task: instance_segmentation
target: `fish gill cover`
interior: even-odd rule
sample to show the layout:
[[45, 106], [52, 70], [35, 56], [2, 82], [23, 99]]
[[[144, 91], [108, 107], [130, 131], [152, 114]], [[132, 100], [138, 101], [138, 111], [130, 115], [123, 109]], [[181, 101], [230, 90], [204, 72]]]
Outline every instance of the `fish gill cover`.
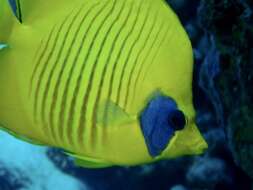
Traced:
[[[253, 52], [252, 48], [253, 40], [253, 7], [252, 1], [242, 0], [204, 0], [200, 1], [174, 0], [169, 0], [180, 17], [185, 26], [193, 44], [195, 57], [194, 88], [194, 100], [197, 111], [197, 122], [209, 144], [209, 149], [204, 156], [181, 158], [149, 165], [131, 168], [123, 168], [117, 167], [99, 170], [92, 170], [80, 168], [73, 165], [72, 159], [62, 154], [61, 150], [36, 147], [16, 140], [1, 132], [0, 181], [0, 190], [29, 189], [61, 189], [67, 186], [71, 189], [96, 189], [100, 190], [123, 189], [198, 190], [206, 189], [211, 190], [236, 190], [240, 189], [251, 190], [253, 175], [253, 115], [252, 111], [253, 93], [252, 89], [253, 79]], [[40, 166], [34, 170], [28, 170], [35, 165]], [[52, 179], [58, 186], [50, 186]], [[86, 184], [83, 188], [79, 183]]]

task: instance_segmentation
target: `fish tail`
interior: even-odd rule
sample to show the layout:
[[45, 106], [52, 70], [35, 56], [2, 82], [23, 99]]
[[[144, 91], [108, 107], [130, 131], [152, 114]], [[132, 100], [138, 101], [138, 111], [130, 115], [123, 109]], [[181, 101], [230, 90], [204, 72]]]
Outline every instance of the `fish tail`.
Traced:
[[12, 32], [12, 29], [15, 22], [17, 22], [17, 20], [14, 13], [13, 13], [11, 5], [10, 5], [8, 0], [0, 0], [0, 43], [3, 44], [7, 44], [8, 42], [8, 40]]

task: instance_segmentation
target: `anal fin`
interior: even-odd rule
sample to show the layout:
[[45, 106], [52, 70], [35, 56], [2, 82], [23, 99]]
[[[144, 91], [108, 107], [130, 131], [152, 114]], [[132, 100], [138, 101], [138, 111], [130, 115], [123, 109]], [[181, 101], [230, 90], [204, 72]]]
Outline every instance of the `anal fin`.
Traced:
[[74, 162], [76, 165], [81, 167], [93, 169], [100, 168], [112, 167], [114, 164], [104, 160], [96, 158], [92, 158], [87, 156], [81, 156], [74, 154], [76, 153], [64, 152], [68, 155], [74, 158], [75, 159]]

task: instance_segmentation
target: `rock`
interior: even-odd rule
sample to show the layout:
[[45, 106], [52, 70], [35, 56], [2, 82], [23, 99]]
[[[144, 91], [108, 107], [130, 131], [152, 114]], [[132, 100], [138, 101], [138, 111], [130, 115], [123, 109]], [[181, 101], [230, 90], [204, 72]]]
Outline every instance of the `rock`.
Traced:
[[56, 167], [54, 165], [46, 155], [47, 147], [38, 146], [27, 143], [16, 138], [6, 133], [1, 131], [0, 134], [0, 145], [1, 149], [0, 160], [0, 190], [13, 190], [17, 189], [22, 190], [40, 190], [63, 189], [84, 190], [88, 189], [86, 185], [73, 177], [62, 172]]
[[182, 185], [176, 185], [174, 186], [169, 190], [188, 190]]
[[[253, 148], [252, 150], [253, 142], [253, 109], [253, 92], [252, 88], [253, 80], [253, 64], [252, 59], [253, 55], [252, 48], [253, 30], [252, 32], [253, 10], [252, 1], [242, 1], [238, 0], [224, 1], [209, 0], [207, 1], [202, 1], [199, 11], [199, 23], [209, 36], [212, 36], [214, 45], [219, 53], [219, 59], [217, 60], [207, 61], [212, 65], [218, 65], [221, 73], [211, 80], [215, 88], [206, 93], [211, 97], [212, 104], [222, 107], [223, 111], [220, 109], [216, 115], [219, 122], [222, 117], [224, 120], [224, 125], [226, 125], [226, 135], [228, 139], [229, 146], [237, 163], [253, 178]], [[210, 78], [210, 74], [207, 73], [202, 75]], [[202, 84], [203, 88], [207, 88], [207, 84]], [[202, 67], [208, 70], [208, 65]]]
[[223, 160], [215, 158], [197, 158], [194, 163], [190, 168], [187, 174], [187, 179], [191, 186], [195, 188], [212, 189], [216, 188], [217, 185], [222, 184], [231, 184], [231, 182], [228, 176], [229, 176], [227, 169], [226, 163]]

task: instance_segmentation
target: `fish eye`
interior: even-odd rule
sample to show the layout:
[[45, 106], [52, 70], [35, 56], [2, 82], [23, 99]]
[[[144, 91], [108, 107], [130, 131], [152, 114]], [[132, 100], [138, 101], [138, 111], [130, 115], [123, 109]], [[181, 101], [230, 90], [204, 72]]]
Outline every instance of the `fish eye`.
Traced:
[[174, 130], [181, 130], [185, 127], [186, 123], [186, 119], [184, 114], [183, 112], [179, 110], [174, 110], [176, 111], [171, 112], [169, 116], [168, 121], [171, 126]]

